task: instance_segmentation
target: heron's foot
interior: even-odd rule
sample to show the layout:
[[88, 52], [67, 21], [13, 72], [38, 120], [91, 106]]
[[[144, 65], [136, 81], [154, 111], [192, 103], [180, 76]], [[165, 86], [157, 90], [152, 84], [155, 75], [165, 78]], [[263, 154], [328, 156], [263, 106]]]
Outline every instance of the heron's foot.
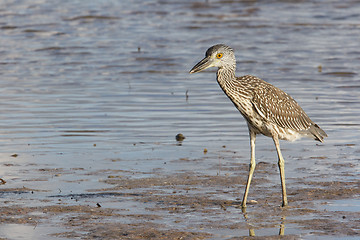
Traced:
[[282, 206], [284, 208], [288, 206], [288, 202], [287, 201], [283, 201]]
[[244, 201], [242, 202], [241, 207], [244, 209], [246, 209], [247, 205], [247, 203], [251, 205], [259, 203], [255, 200], [251, 200], [249, 201], [244, 202], [246, 201]]

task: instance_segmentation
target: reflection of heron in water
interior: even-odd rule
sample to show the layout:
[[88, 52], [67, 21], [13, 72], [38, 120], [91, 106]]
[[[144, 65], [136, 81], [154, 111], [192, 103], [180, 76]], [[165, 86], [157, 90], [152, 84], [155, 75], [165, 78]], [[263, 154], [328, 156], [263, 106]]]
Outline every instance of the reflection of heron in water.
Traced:
[[251, 152], [251, 157], [249, 174], [241, 207], [245, 208], [250, 185], [255, 167], [255, 140], [257, 134], [262, 134], [273, 139], [278, 155], [278, 163], [280, 174], [282, 189], [282, 207], [288, 204], [286, 192], [285, 181], [284, 160], [282, 156], [279, 143], [279, 139], [293, 141], [304, 136], [310, 137], [321, 142], [327, 135], [319, 126], [312, 121], [294, 99], [288, 94], [268, 83], [254, 76], [247, 75], [240, 77], [235, 77], [236, 61], [233, 49], [225, 45], [220, 44], [211, 47], [207, 50], [205, 58], [202, 60], [191, 69], [190, 73], [196, 73], [201, 71], [210, 67], [217, 67], [217, 81], [224, 92], [230, 99], [246, 120], [248, 125], [250, 138]]
[[[242, 212], [249, 229], [249, 236], [256, 236], [255, 231], [253, 226], [254, 225], [250, 223], [246, 210], [246, 208], [242, 208]], [[278, 235], [281, 236], [283, 236], [285, 233], [285, 216], [283, 216], [282, 215], [281, 220], [279, 227], [279, 231]]]

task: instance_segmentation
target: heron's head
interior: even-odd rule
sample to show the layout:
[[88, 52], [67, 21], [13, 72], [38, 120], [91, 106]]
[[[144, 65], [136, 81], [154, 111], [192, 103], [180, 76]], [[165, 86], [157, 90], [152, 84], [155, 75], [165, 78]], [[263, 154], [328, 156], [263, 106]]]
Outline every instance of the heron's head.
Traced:
[[196, 73], [204, 70], [211, 67], [225, 68], [229, 68], [235, 70], [236, 66], [236, 62], [234, 53], [233, 49], [227, 46], [222, 44], [211, 46], [206, 52], [205, 58], [203, 59], [193, 67], [190, 71], [190, 73]]

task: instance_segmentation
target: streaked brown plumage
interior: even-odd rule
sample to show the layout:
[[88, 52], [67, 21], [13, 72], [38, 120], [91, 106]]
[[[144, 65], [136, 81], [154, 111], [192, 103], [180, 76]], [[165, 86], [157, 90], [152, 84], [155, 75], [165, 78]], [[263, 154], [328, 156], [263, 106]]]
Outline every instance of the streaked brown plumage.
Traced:
[[325, 132], [316, 124], [311, 120], [295, 100], [289, 95], [280, 89], [254, 76], [248, 75], [240, 77], [235, 77], [236, 61], [233, 50], [229, 47], [223, 44], [219, 44], [211, 47], [207, 50], [205, 58], [193, 67], [190, 73], [194, 73], [199, 72], [210, 67], [218, 67], [217, 76], [217, 81], [224, 92], [230, 99], [246, 120], [248, 124], [250, 137], [251, 153], [251, 160], [248, 180], [245, 191], [242, 205], [245, 209], [250, 184], [255, 167], [255, 140], [257, 134], [262, 134], [269, 137], [272, 137], [277, 151], [279, 160], [278, 165], [279, 165], [283, 197], [283, 206], [287, 206], [287, 199], [285, 183], [284, 160], [281, 154], [279, 143], [279, 139], [293, 141], [304, 136], [311, 137], [323, 143], [323, 138], [327, 136]]

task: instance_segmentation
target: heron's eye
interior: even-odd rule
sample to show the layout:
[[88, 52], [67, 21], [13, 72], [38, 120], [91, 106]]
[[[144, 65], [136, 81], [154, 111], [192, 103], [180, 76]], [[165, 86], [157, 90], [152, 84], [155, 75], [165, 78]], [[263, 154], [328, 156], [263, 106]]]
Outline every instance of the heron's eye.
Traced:
[[219, 53], [215, 56], [219, 59], [221, 59], [223, 56], [223, 54], [221, 53]]

